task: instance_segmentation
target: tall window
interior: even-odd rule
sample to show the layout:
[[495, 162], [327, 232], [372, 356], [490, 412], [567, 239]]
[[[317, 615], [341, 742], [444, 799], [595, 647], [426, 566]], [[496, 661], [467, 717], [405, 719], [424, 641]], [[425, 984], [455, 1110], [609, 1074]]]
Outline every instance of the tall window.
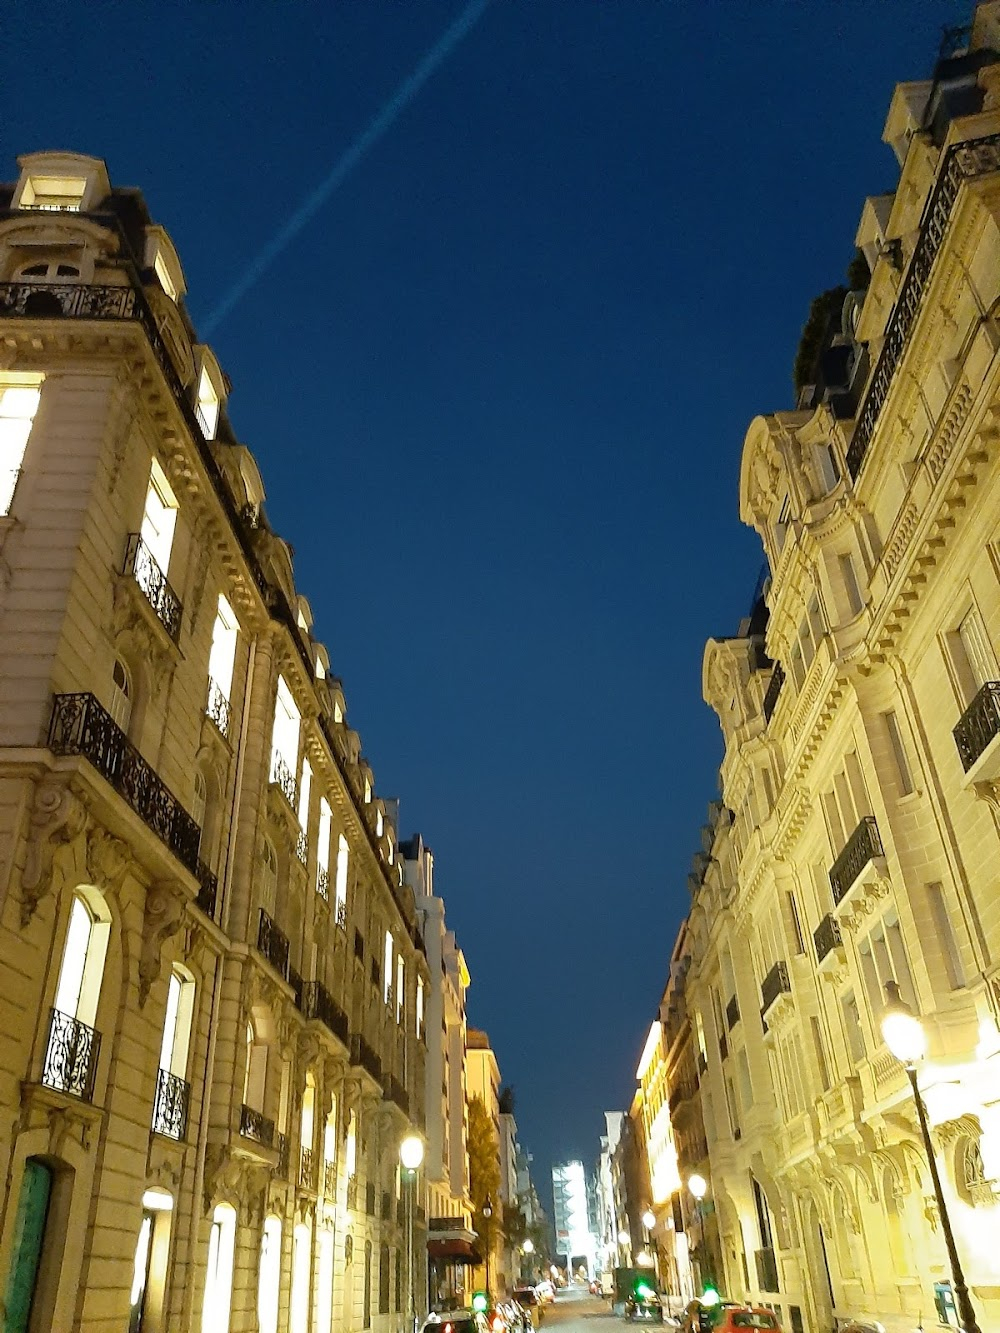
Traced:
[[915, 1009], [916, 1001], [911, 974], [898, 919], [888, 917], [873, 927], [869, 934], [858, 946], [858, 953], [873, 1023], [877, 1027], [881, 1014], [886, 1002], [885, 987], [887, 982], [894, 981], [899, 987], [901, 999]]
[[416, 1013], [415, 1030], [417, 1038], [422, 1038], [424, 1027], [424, 984], [423, 979], [418, 977], [416, 991]]
[[193, 1013], [195, 982], [175, 966], [170, 976], [160, 1056], [160, 1068], [182, 1079], [187, 1070], [190, 1035]]
[[900, 727], [897, 715], [894, 711], [890, 710], [882, 714], [895, 765], [901, 797], [913, 793], [914, 786]]
[[311, 1231], [307, 1225], [301, 1223], [295, 1226], [293, 1236], [293, 1254], [289, 1328], [291, 1333], [307, 1333], [309, 1320], [309, 1294]]
[[8, 514], [19, 475], [25, 450], [39, 402], [41, 377], [31, 377], [35, 383], [0, 385], [0, 515]]
[[265, 1042], [257, 1040], [252, 1024], [248, 1023], [245, 1034], [246, 1061], [243, 1102], [247, 1107], [257, 1111], [263, 1112], [266, 1082], [267, 1046]]
[[299, 805], [298, 816], [300, 827], [304, 833], [308, 828], [311, 779], [311, 767], [308, 760], [304, 760], [299, 788]]
[[385, 934], [385, 947], [383, 977], [384, 1001], [386, 1005], [390, 1004], [393, 987], [393, 941], [391, 932], [387, 930]]
[[939, 949], [943, 958], [950, 986], [955, 989], [965, 985], [964, 970], [958, 945], [945, 899], [942, 883], [934, 883], [927, 886], [927, 893]]
[[229, 1204], [219, 1204], [214, 1211], [209, 1243], [209, 1249], [202, 1319], [202, 1333], [228, 1333], [231, 1303], [236, 1223], [236, 1212]]
[[355, 1177], [357, 1165], [357, 1148], [356, 1115], [353, 1109], [349, 1111], [345, 1148], [345, 1168], [348, 1179]]
[[841, 997], [841, 1009], [848, 1052], [850, 1058], [855, 1065], [864, 1059], [865, 1053], [864, 1039], [861, 1028], [857, 1001], [853, 990], [846, 990]]
[[260, 1333], [277, 1333], [278, 1323], [278, 1309], [280, 1288], [281, 1238], [282, 1225], [279, 1217], [272, 1215], [265, 1219], [262, 1236], [258, 1285], [257, 1308]]
[[74, 894], [55, 999], [55, 1008], [65, 1015], [93, 1027], [95, 1023], [109, 935], [109, 923], [98, 918], [91, 906], [78, 895]]
[[[330, 806], [326, 798], [322, 797], [319, 804], [319, 819], [317, 853], [317, 875], [320, 880], [328, 880], [329, 870], [330, 848], [332, 826], [332, 814]], [[328, 888], [321, 885], [324, 896], [328, 896]]]
[[955, 631], [948, 636], [951, 656], [961, 693], [966, 704], [970, 703], [982, 686], [995, 675], [993, 657], [978, 610], [974, 608], [965, 615]]
[[154, 459], [151, 466], [150, 480], [148, 485], [140, 534], [142, 541], [152, 555], [165, 577], [168, 573], [177, 513], [177, 502], [164, 473], [158, 462]]
[[334, 1281], [334, 1233], [329, 1227], [322, 1227], [319, 1234], [319, 1250], [317, 1280], [317, 1293], [315, 1333], [331, 1333], [332, 1323], [332, 1293]]
[[858, 615], [863, 607], [863, 598], [853, 560], [850, 554], [845, 553], [838, 556], [838, 562], [847, 600], [848, 606], [852, 615]]
[[260, 874], [261, 896], [261, 905], [266, 913], [273, 918], [276, 904], [278, 873], [277, 855], [274, 846], [268, 839], [264, 839], [261, 849]]
[[345, 836], [341, 833], [338, 838], [335, 896], [338, 920], [342, 914], [341, 907], [346, 911], [349, 846]]
[[199, 381], [196, 412], [205, 437], [210, 440], [215, 438], [220, 411], [221, 401], [207, 368], [203, 366]]
[[128, 732], [132, 710], [132, 688], [131, 677], [127, 667], [120, 659], [115, 658], [112, 669], [112, 686], [111, 690], [110, 715], [123, 732]]
[[238, 631], [238, 621], [227, 599], [220, 593], [213, 630], [209, 661], [209, 678], [227, 702], [231, 695]]
[[200, 768], [196, 768], [194, 773], [192, 802], [190, 814], [203, 832], [207, 807], [207, 785], [204, 773]]
[[399, 953], [396, 960], [396, 1018], [398, 1023], [402, 1020], [405, 992], [405, 969], [403, 955]]
[[153, 1189], [145, 1191], [142, 1199], [143, 1211], [134, 1257], [130, 1305], [129, 1333], [142, 1333], [143, 1328], [161, 1316], [171, 1215], [173, 1200], [165, 1190]]
[[295, 777], [297, 770], [300, 718], [299, 712], [284, 677], [279, 677], [277, 688], [272, 739], [272, 765], [271, 780], [280, 783], [287, 794], [294, 793]]

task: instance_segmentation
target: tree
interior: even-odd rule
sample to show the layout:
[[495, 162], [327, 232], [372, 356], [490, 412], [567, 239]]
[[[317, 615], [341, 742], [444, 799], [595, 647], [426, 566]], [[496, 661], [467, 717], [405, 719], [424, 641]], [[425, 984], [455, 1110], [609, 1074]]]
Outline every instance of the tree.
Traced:
[[[490, 1246], [501, 1221], [499, 1145], [490, 1116], [482, 1099], [476, 1095], [469, 1100], [467, 1146], [470, 1176], [470, 1195], [473, 1207], [473, 1225], [486, 1246]], [[488, 1220], [482, 1213], [488, 1198], [491, 1204], [492, 1215]]]

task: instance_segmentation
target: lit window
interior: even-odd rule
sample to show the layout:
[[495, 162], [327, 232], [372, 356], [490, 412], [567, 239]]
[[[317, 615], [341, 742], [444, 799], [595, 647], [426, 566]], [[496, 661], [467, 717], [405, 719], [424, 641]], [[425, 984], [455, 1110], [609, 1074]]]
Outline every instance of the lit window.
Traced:
[[231, 606], [225, 596], [220, 594], [213, 630], [209, 662], [209, 677], [225, 699], [229, 700], [231, 693], [239, 625]]
[[202, 1333], [222, 1333], [229, 1328], [236, 1226], [236, 1212], [229, 1204], [219, 1204], [214, 1211], [210, 1237], [202, 1320]]
[[311, 767], [308, 760], [304, 760], [302, 770], [299, 792], [299, 803], [298, 818], [301, 829], [305, 832], [308, 827], [311, 780]]
[[339, 724], [343, 722], [344, 716], [343, 712], [339, 703], [335, 699], [333, 708], [334, 716], [334, 721]]
[[370, 781], [366, 776], [364, 783], [364, 801], [366, 804], [371, 802], [372, 796], [372, 789]]
[[422, 978], [418, 978], [416, 990], [416, 1014], [415, 1031], [418, 1038], [423, 1037], [424, 1019], [424, 983]]
[[277, 1333], [280, 1285], [281, 1237], [282, 1224], [278, 1217], [272, 1215], [265, 1219], [262, 1236], [258, 1286], [257, 1308], [260, 1333]]
[[130, 721], [132, 708], [132, 691], [130, 675], [127, 668], [121, 660], [116, 658], [112, 670], [112, 686], [110, 712], [111, 717], [121, 730], [127, 733]]
[[79, 211], [84, 197], [87, 182], [85, 178], [35, 175], [28, 177], [21, 194], [19, 207], [48, 211]]
[[187, 1066], [195, 987], [193, 980], [174, 968], [170, 977], [160, 1056], [160, 1068], [180, 1078], [185, 1078]]
[[213, 383], [207, 367], [203, 367], [199, 381], [196, 413], [205, 438], [210, 440], [215, 438], [220, 411], [221, 399]]
[[109, 934], [109, 922], [99, 920], [90, 906], [78, 895], [74, 895], [70, 915], [54, 1006], [62, 1014], [90, 1026], [95, 1022]]
[[157, 252], [154, 259], [154, 270], [164, 292], [170, 299], [176, 302], [178, 295], [178, 291], [162, 254]]
[[177, 512], [177, 502], [164, 473], [155, 458], [152, 463], [140, 533], [140, 537], [164, 576], [168, 573]]
[[29, 436], [40, 399], [40, 377], [36, 377], [34, 384], [9, 384], [0, 388], [0, 516], [9, 512]]
[[55, 260], [37, 262], [22, 268], [17, 276], [21, 279], [26, 278], [47, 281], [57, 281], [80, 276], [80, 270], [78, 266]]
[[390, 865], [394, 864], [394, 847], [391, 830], [387, 832], [387, 858]]
[[267, 914], [273, 917], [276, 900], [278, 872], [277, 859], [274, 847], [270, 841], [265, 839], [262, 845], [260, 878], [261, 882], [261, 905]]
[[353, 1109], [349, 1112], [348, 1125], [345, 1146], [345, 1168], [348, 1179], [356, 1175], [357, 1157], [356, 1115]]
[[320, 801], [317, 858], [318, 871], [328, 874], [329, 870], [329, 858], [332, 822], [332, 813], [328, 802], [324, 796]]
[[393, 941], [391, 932], [386, 930], [385, 939], [384, 968], [383, 973], [384, 995], [384, 1002], [388, 1005], [391, 999], [392, 991], [392, 983]]
[[263, 1111], [266, 1082], [267, 1062], [267, 1044], [257, 1039], [252, 1026], [248, 1022], [245, 1037], [246, 1059], [243, 1104], [256, 1111]]
[[311, 1229], [304, 1224], [299, 1224], [294, 1227], [293, 1238], [293, 1252], [289, 1326], [292, 1333], [307, 1333], [309, 1318], [309, 1299], [311, 1246]]
[[332, 1326], [332, 1303], [334, 1279], [334, 1233], [329, 1227], [322, 1227], [319, 1234], [319, 1255], [317, 1280], [316, 1333], [330, 1333]]
[[325, 679], [326, 671], [323, 663], [321, 659], [317, 657], [315, 674], [317, 679]]
[[349, 846], [345, 836], [340, 834], [338, 840], [338, 846], [336, 870], [336, 876], [335, 899], [339, 916], [342, 903], [346, 909], [347, 884], [349, 853]]
[[384, 821], [381, 808], [377, 808], [376, 813], [376, 835], [381, 838], [384, 828]]
[[283, 677], [279, 677], [277, 689], [272, 740], [273, 754], [271, 780], [282, 782], [283, 788], [287, 782], [294, 792], [295, 776], [297, 768], [300, 716], [289, 688]]
[[405, 969], [404, 960], [401, 954], [397, 954], [396, 967], [396, 1013], [398, 1023], [402, 1017], [405, 991]]

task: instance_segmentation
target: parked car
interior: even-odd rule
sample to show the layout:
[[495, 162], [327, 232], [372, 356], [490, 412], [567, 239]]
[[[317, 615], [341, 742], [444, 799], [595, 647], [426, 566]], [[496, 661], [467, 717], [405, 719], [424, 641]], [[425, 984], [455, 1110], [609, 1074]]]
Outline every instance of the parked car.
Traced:
[[470, 1309], [465, 1308], [447, 1311], [430, 1313], [422, 1327], [422, 1333], [485, 1333], [482, 1317]]
[[761, 1333], [782, 1333], [780, 1321], [774, 1311], [767, 1308], [725, 1302], [710, 1306], [704, 1306], [698, 1301], [693, 1301], [688, 1304], [682, 1328], [684, 1333], [743, 1333], [747, 1330], [757, 1330]]
[[525, 1314], [530, 1322], [530, 1327], [538, 1327], [542, 1324], [543, 1312], [543, 1304], [535, 1288], [530, 1286], [524, 1286], [513, 1289], [512, 1299]]

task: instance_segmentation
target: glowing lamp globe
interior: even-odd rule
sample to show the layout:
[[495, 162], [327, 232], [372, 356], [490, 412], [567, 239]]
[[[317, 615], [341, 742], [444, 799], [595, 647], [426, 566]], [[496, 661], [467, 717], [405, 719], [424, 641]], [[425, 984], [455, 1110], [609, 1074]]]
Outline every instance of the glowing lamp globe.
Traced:
[[691, 1193], [698, 1201], [705, 1197], [708, 1188], [707, 1183], [704, 1178], [699, 1174], [693, 1174], [688, 1181], [688, 1187]]
[[655, 1215], [649, 1209], [642, 1214], [642, 1223], [647, 1231], [651, 1230], [655, 1227], [656, 1221]]
[[533, 1242], [529, 1237], [524, 1241], [523, 1248], [523, 1252], [529, 1255], [533, 1253], [535, 1248]]
[[422, 1162], [424, 1154], [424, 1148], [421, 1139], [415, 1135], [409, 1135], [400, 1143], [399, 1155], [402, 1166], [408, 1170], [414, 1171], [418, 1169]]
[[888, 1002], [881, 1021], [881, 1030], [884, 1042], [891, 1053], [903, 1064], [912, 1066], [926, 1055], [926, 1034], [920, 1020], [900, 997], [898, 986], [894, 983], [887, 983], [886, 988]]
[[640, 1251], [637, 1257], [637, 1265], [641, 1267], [652, 1267], [652, 1256], [646, 1251]]

